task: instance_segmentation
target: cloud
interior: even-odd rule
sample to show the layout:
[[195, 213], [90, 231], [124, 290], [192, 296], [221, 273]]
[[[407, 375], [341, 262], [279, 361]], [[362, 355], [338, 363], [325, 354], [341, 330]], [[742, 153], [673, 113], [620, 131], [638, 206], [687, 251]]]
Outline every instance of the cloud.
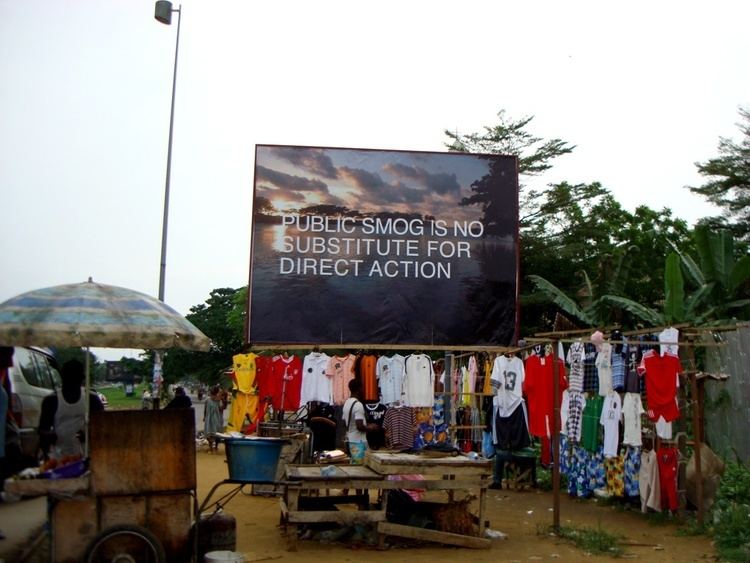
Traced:
[[259, 186], [256, 190], [256, 197], [264, 197], [271, 201], [303, 202], [305, 201], [304, 195], [297, 191], [283, 191], [267, 186]]
[[306, 148], [292, 149], [288, 147], [275, 147], [270, 150], [275, 156], [296, 166], [307, 170], [315, 175], [330, 179], [334, 179], [338, 176], [336, 168], [330, 158], [323, 149]]
[[360, 194], [361, 200], [365, 202], [378, 205], [404, 203], [417, 203], [423, 201], [427, 195], [424, 190], [413, 188], [400, 183], [390, 184], [384, 181], [379, 174], [360, 169], [345, 167], [340, 167], [339, 172], [339, 178], [350, 181]]
[[426, 188], [439, 194], [453, 193], [460, 193], [460, 185], [455, 174], [441, 173], [433, 174], [422, 168], [409, 166], [398, 163], [394, 163], [383, 166], [385, 171], [397, 177], [409, 180], [418, 183]]
[[298, 191], [328, 193], [328, 185], [319, 180], [306, 178], [299, 176], [287, 174], [259, 165], [256, 168], [255, 183], [265, 181], [279, 188]]

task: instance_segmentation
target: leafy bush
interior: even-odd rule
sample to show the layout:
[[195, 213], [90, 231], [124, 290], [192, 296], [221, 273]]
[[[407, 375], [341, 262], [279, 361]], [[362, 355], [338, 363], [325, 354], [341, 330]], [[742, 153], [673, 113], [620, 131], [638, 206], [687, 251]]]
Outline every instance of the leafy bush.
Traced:
[[721, 560], [743, 562], [750, 561], [750, 471], [741, 464], [727, 464], [725, 472], [722, 477], [713, 510], [714, 534], [715, 543]]

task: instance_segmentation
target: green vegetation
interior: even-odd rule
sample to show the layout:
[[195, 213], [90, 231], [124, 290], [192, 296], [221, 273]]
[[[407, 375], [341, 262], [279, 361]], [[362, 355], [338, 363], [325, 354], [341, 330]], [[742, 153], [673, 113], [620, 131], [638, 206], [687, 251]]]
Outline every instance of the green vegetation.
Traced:
[[105, 395], [108, 402], [108, 410], [115, 410], [142, 409], [141, 399], [143, 387], [140, 385], [135, 387], [135, 392], [132, 397], [128, 397], [123, 387], [119, 386], [107, 387], [97, 387], [97, 391]]
[[618, 543], [624, 538], [604, 531], [600, 527], [596, 529], [584, 527], [562, 526], [555, 532], [552, 527], [546, 528], [546, 535], [553, 535], [562, 539], [591, 554], [604, 555], [609, 555], [613, 557], [622, 557], [625, 553], [624, 549]]
[[718, 554], [722, 561], [735, 562], [743, 562], [750, 561], [750, 470], [738, 463], [732, 463], [727, 465], [725, 472], [722, 478], [713, 508], [713, 534]]

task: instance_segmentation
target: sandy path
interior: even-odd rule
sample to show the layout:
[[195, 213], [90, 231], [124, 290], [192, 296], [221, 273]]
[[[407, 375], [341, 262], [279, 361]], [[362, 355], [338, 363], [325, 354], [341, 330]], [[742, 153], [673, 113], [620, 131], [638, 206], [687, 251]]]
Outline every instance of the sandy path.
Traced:
[[[237, 551], [245, 553], [249, 561], [271, 560], [308, 562], [323, 558], [330, 563], [357, 561], [409, 561], [413, 563], [431, 563], [458, 558], [470, 558], [472, 563], [490, 562], [494, 563], [544, 560], [577, 561], [584, 557], [588, 561], [613, 560], [609, 557], [589, 555], [573, 546], [539, 535], [538, 531], [552, 523], [552, 493], [529, 491], [523, 492], [489, 490], [486, 514], [491, 528], [508, 534], [508, 539], [494, 541], [491, 550], [477, 550], [438, 546], [433, 544], [412, 548], [393, 548], [383, 551], [367, 548], [355, 549], [345, 545], [325, 544], [318, 541], [300, 541], [298, 552], [286, 552], [284, 538], [279, 529], [279, 505], [278, 498], [239, 494], [228, 503], [225, 510], [237, 519]], [[601, 527], [608, 532], [624, 536], [628, 542], [646, 545], [625, 547], [629, 557], [650, 562], [669, 562], [710, 561], [715, 559], [710, 539], [704, 536], [677, 537], [677, 524], [654, 524], [639, 513], [602, 505], [594, 501], [577, 501], [564, 495], [561, 499], [561, 524], [565, 526]], [[197, 453], [198, 495], [201, 501], [214, 484], [228, 477], [222, 446], [219, 454]]]

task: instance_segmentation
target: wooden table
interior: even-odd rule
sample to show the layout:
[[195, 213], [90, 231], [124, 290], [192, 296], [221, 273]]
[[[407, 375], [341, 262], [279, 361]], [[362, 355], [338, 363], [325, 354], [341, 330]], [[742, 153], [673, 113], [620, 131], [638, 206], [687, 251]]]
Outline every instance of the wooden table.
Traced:
[[[316, 465], [291, 465], [287, 467], [284, 496], [280, 499], [282, 524], [287, 533], [288, 550], [297, 550], [297, 525], [327, 522], [349, 525], [356, 523], [376, 523], [381, 546], [386, 535], [397, 536], [466, 547], [490, 548], [491, 542], [483, 537], [486, 492], [492, 473], [491, 461], [483, 459], [473, 460], [463, 456], [436, 457], [392, 452], [367, 451], [364, 466], [350, 465], [335, 466], [335, 471]], [[451, 496], [455, 490], [473, 489], [479, 490], [479, 511], [476, 537], [386, 522], [387, 496], [382, 492], [393, 489], [419, 489], [445, 491]], [[388, 475], [407, 475], [411, 474], [426, 476], [425, 480], [388, 480]], [[338, 510], [336, 504], [357, 504], [358, 510]], [[370, 505], [369, 490], [378, 490], [378, 503]], [[341, 492], [334, 495], [320, 496], [321, 491], [333, 490]], [[352, 490], [357, 492], [353, 495], [347, 494]]]

